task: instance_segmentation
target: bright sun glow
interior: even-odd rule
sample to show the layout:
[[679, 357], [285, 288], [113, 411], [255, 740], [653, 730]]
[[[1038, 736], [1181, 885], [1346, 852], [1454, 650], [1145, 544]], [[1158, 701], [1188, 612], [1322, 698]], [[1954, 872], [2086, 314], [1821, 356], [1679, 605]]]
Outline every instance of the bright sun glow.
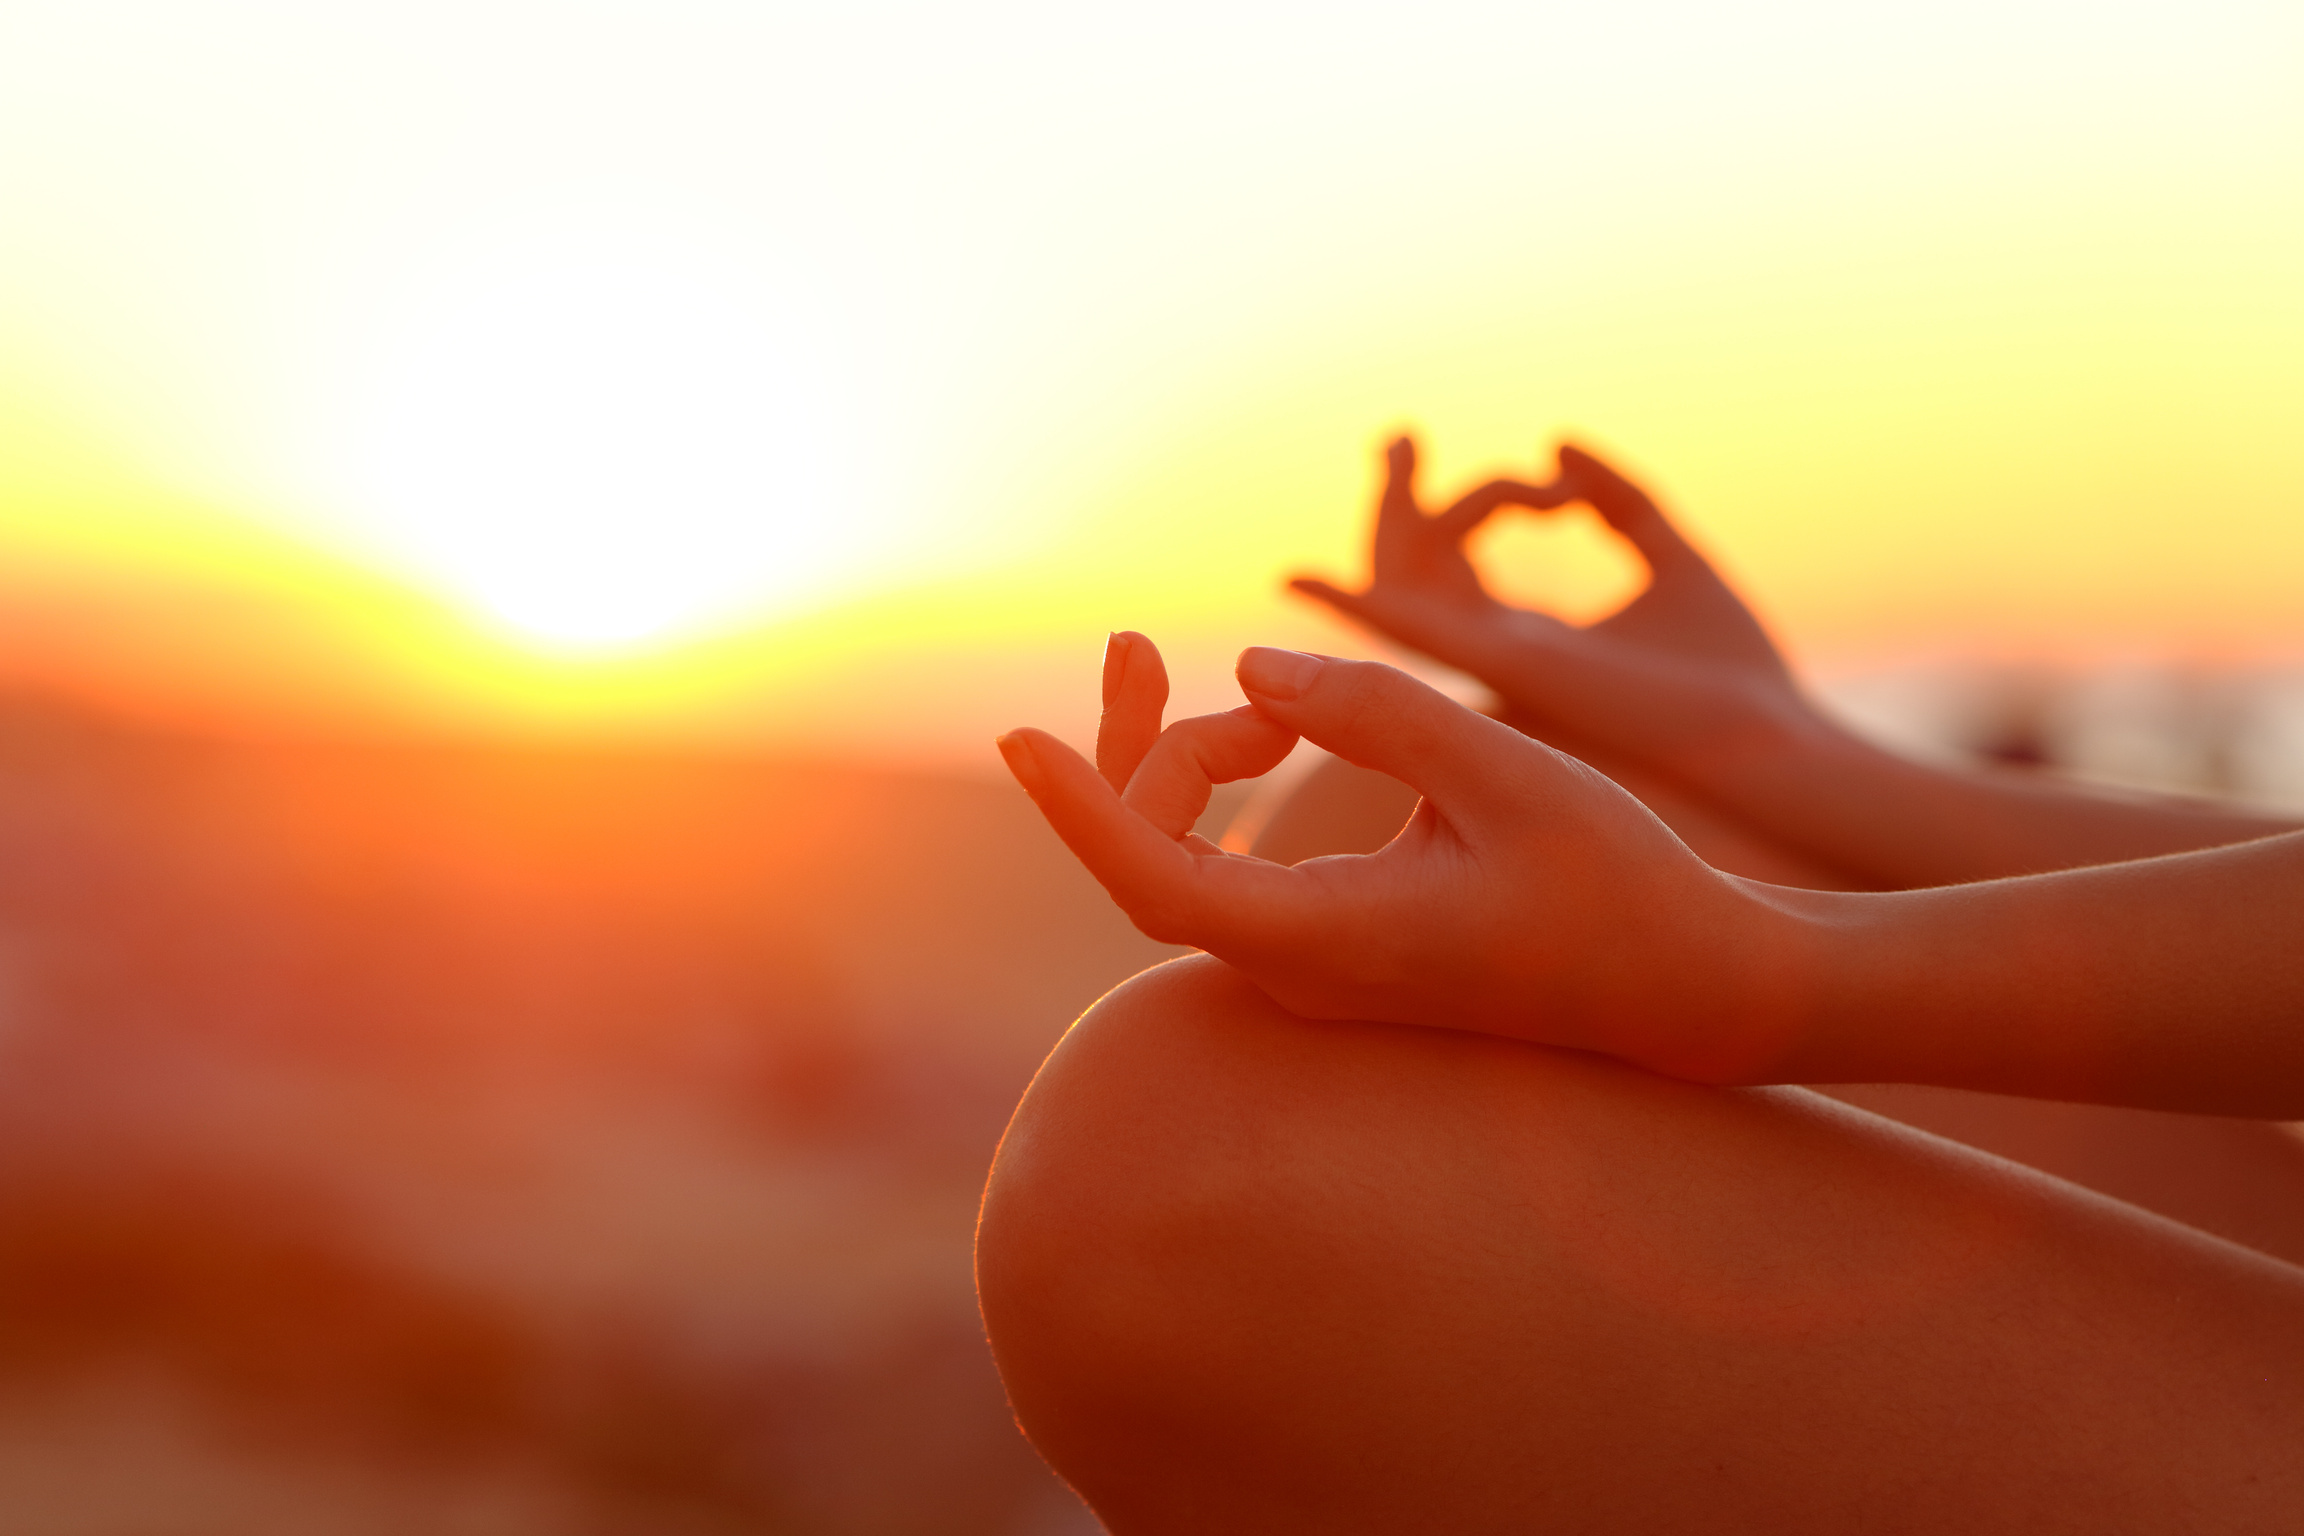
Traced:
[[853, 551], [826, 488], [823, 401], [811, 396], [791, 332], [749, 302], [745, 288], [702, 264], [654, 253], [582, 254], [561, 246], [458, 275], [407, 309], [379, 350], [373, 383], [354, 411], [351, 470], [366, 523], [401, 556], [507, 627], [556, 647], [602, 650], [674, 637], [819, 587]]
[[[2304, 656], [2304, 432], [2304, 6], [2235, 0], [1560, 5], [1294, 6], [827, 6], [403, 0], [388, 6], [109, 0], [0, 6], [0, 679], [107, 676], [116, 692], [484, 727], [509, 718], [965, 756], [1016, 722], [1092, 721], [1102, 636], [1125, 625], [1162, 640], [1184, 710], [1230, 706], [1229, 658], [1245, 643], [1370, 650], [1374, 642], [1279, 594], [1291, 572], [1359, 573], [1377, 446], [1390, 430], [1419, 429], [1431, 495], [1501, 472], [1531, 474], [1558, 433], [1618, 456], [1670, 502], [1811, 667], [1939, 653], [2258, 659]], [[1637, 577], [1588, 519], [1505, 521], [1483, 539], [1504, 590], [1589, 615]]]

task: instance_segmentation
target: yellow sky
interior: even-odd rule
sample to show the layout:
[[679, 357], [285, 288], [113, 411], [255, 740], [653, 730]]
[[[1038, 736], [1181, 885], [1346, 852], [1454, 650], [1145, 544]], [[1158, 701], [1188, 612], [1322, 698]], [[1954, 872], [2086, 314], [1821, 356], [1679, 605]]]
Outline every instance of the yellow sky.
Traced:
[[[1528, 458], [1564, 431], [1621, 455], [1678, 506], [1804, 657], [1831, 668], [1917, 652], [2267, 656], [2304, 651], [2304, 28], [2293, 5], [1655, 6], [872, 7], [502, 4], [339, 6], [50, 3], [0, 13], [0, 672], [181, 711], [477, 728], [635, 728], [952, 757], [1020, 718], [1080, 729], [1105, 629], [1137, 626], [1171, 644], [1191, 702], [1221, 703], [1223, 658], [1243, 642], [1354, 643], [1272, 590], [1295, 567], [1350, 568], [1375, 445], [1401, 424], [1425, 433], [1434, 485]], [[1623, 574], [1587, 529], [1519, 526], [1492, 541], [1517, 590], [1587, 605]]]

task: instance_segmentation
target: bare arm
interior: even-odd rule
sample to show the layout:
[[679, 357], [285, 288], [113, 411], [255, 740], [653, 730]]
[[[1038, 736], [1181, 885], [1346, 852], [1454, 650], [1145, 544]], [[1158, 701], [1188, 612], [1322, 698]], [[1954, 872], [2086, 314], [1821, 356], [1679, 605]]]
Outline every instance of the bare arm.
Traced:
[[[1295, 588], [1410, 646], [1476, 675], [1534, 718], [1669, 778], [1774, 839], [1867, 884], [1896, 888], [1985, 879], [2205, 848], [2296, 829], [2300, 823], [2194, 800], [2118, 796], [2036, 774], [1947, 769], [1909, 761], [1858, 739], [1822, 714], [1802, 692], [1756, 618], [1644, 492], [1589, 455], [1564, 447], [1558, 477], [1546, 485], [1493, 481], [1439, 514], [1425, 515], [1414, 496], [1414, 448], [1404, 439], [1390, 449], [1388, 482], [1379, 507], [1370, 585], [1359, 593], [1304, 579]], [[1617, 614], [1583, 630], [1500, 603], [1483, 589], [1460, 547], [1465, 534], [1496, 509], [1517, 504], [1546, 510], [1577, 500], [1589, 502], [1650, 566], [1649, 588]]]
[[[1715, 697], [1679, 716], [1713, 716], [1703, 733], [1681, 736], [1643, 725], [1616, 732], [1637, 761], [1783, 844], [1872, 885], [1892, 889], [1990, 879], [2216, 847], [2297, 830], [2299, 821], [2196, 798], [2118, 793], [2038, 772], [1923, 764], [1863, 740], [1815, 710], [1807, 701], [1752, 698], [1758, 690], [1724, 685]], [[1576, 698], [1562, 672], [1559, 648], [1506, 636], [1473, 653], [1483, 678], [1515, 700], [1543, 697], [1587, 722], [1639, 685], [1618, 669], [1593, 667], [1592, 699]], [[1644, 735], [1655, 739], [1646, 755], [1636, 755]]]
[[[1146, 933], [1218, 954], [1293, 1013], [1469, 1029], [1606, 1054], [1673, 1076], [1717, 1083], [1905, 1081], [2153, 1108], [2293, 1118], [2304, 1112], [2304, 835], [2075, 872], [1891, 894], [1800, 891], [1725, 875], [1703, 863], [1644, 807], [1600, 774], [1381, 665], [1250, 650], [1239, 668], [1248, 708], [1172, 725], [1136, 761], [1107, 760], [1104, 776], [1045, 733], [1022, 731], [1002, 740], [1012, 768], [1067, 842]], [[1424, 796], [1409, 826], [1379, 852], [1282, 866], [1220, 850], [1189, 832], [1214, 783], [1268, 772], [1300, 734], [1351, 761], [1403, 780]], [[1118, 679], [1108, 712], [1157, 720], [1165, 682], [1150, 668]], [[1107, 729], [1106, 742], [1143, 742], [1148, 730]]]
[[1785, 1014], [1785, 1057], [1762, 1075], [1820, 1082], [1916, 1082], [2042, 1097], [2271, 1118], [2304, 1115], [2304, 835], [2292, 834], [2229, 847], [2044, 875], [1917, 891], [1858, 895], [1747, 887], [1797, 921], [1788, 969], [1810, 991]]
[[1826, 722], [1800, 730], [1741, 761], [1722, 761], [1705, 774], [1705, 794], [1813, 854], [1891, 886], [1933, 885], [2071, 868], [2218, 847], [2298, 830], [2299, 821], [2211, 801], [2172, 796], [2123, 795], [2034, 772], [1934, 766], [1900, 757]]

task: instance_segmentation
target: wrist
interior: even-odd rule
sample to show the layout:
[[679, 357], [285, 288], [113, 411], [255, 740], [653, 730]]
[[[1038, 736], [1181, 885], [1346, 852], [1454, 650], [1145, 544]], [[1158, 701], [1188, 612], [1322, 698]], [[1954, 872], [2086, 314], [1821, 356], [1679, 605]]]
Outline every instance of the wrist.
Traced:
[[1844, 1070], [1845, 1044], [1837, 1030], [1861, 933], [1880, 915], [1861, 894], [1798, 889], [1722, 874], [1738, 905], [1737, 920], [1721, 925], [1718, 1048], [1701, 1079], [1717, 1084], [1746, 1086], [1832, 1080]]
[[1682, 913], [1675, 936], [1649, 935], [1673, 953], [1669, 963], [1646, 965], [1644, 980], [1596, 1011], [1591, 1040], [1554, 1041], [1603, 1051], [1663, 1076], [1716, 1086], [1750, 1086], [1807, 1081], [1808, 1063], [1817, 1056], [1833, 973], [1843, 958], [1836, 953], [1835, 915], [1826, 904], [1805, 900], [1820, 893], [1795, 890], [1709, 870], [1712, 895]]

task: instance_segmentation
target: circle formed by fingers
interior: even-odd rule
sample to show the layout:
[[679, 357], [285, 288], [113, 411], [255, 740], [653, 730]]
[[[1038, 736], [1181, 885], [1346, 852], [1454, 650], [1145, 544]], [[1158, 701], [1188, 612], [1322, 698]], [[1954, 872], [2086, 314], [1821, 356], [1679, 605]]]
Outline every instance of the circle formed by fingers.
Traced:
[[1214, 785], [1259, 776], [1275, 768], [1294, 746], [1297, 736], [1250, 705], [1232, 711], [1190, 718], [1169, 726], [1151, 747], [1127, 784], [1122, 803], [1170, 837], [1183, 838], [1206, 809]]

